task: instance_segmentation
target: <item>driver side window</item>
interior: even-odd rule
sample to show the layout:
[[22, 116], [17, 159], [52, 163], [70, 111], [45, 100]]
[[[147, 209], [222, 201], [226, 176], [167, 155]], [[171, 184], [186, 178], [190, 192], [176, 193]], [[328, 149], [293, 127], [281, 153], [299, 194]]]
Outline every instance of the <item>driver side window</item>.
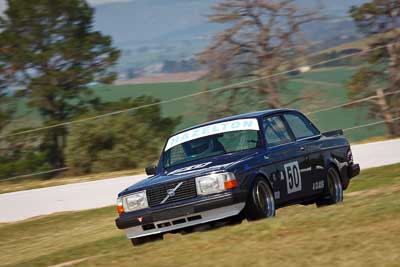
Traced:
[[185, 159], [186, 158], [186, 154], [184, 150], [182, 145], [179, 145], [174, 147], [169, 151], [168, 151], [167, 155], [169, 165], [172, 165], [177, 163]]

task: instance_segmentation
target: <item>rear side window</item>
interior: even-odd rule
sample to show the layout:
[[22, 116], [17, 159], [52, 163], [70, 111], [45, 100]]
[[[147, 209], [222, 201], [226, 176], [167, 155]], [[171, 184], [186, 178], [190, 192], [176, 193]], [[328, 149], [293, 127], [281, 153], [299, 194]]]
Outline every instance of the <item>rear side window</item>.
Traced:
[[286, 128], [284, 123], [280, 117], [278, 116], [272, 116], [274, 117], [270, 117], [264, 118], [263, 123], [264, 130], [266, 142], [269, 147], [280, 145], [292, 142], [293, 141], [288, 132], [287, 128]]
[[306, 119], [302, 116], [295, 114], [284, 114], [284, 116], [297, 140], [298, 139], [314, 136], [320, 134], [318, 130]]

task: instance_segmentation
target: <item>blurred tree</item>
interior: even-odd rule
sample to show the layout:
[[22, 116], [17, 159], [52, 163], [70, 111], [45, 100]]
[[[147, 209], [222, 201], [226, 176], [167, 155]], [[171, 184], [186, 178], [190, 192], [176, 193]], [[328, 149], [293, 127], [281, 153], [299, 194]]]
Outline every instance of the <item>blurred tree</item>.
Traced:
[[[23, 175], [28, 173], [32, 173], [46, 171], [52, 169], [48, 162], [48, 155], [44, 152], [31, 151], [27, 152], [25, 151], [22, 157], [13, 158], [11, 157], [2, 157], [0, 154], [0, 180], [3, 178], [9, 178], [14, 176]], [[41, 175], [42, 178], [49, 177], [48, 175]]]
[[3, 62], [3, 58], [5, 57], [5, 53], [2, 52], [6, 51], [0, 47], [0, 132], [1, 134], [3, 128], [8, 124], [12, 116], [11, 116], [14, 109], [10, 100], [9, 94], [7, 92], [8, 82], [9, 78], [10, 70], [9, 66]]
[[352, 7], [350, 13], [360, 31], [369, 36], [374, 36], [373, 41], [368, 45], [372, 48], [376, 48], [382, 46], [387, 46], [380, 49], [375, 50], [367, 55], [369, 65], [361, 67], [353, 76], [349, 84], [350, 91], [349, 96], [355, 99], [373, 96], [379, 96], [367, 102], [370, 117], [380, 118], [385, 120], [390, 136], [400, 136], [400, 120], [394, 121], [393, 119], [400, 116], [400, 94], [393, 94], [400, 89], [400, 0], [375, 0], [357, 7]]
[[[167, 137], [172, 134], [175, 128], [181, 121], [180, 117], [172, 118], [163, 118], [161, 115], [161, 109], [159, 105], [155, 105], [149, 107], [77, 125], [71, 125], [70, 133], [67, 139], [67, 146], [66, 153], [67, 165], [71, 168], [74, 173], [79, 174], [93, 172], [112, 171], [133, 168], [156, 161], [159, 157], [160, 151]], [[151, 97], [142, 96], [135, 99], [124, 99], [120, 101], [106, 104], [101, 111], [101, 114], [107, 111], [119, 110], [144, 105], [153, 104], [160, 101]]]
[[1, 87], [0, 90], [0, 133], [1, 133], [3, 129], [10, 121], [12, 117], [12, 112], [14, 111], [14, 107], [12, 102], [10, 102], [10, 98], [3, 92], [2, 91]]
[[[287, 69], [294, 66], [295, 58], [305, 53], [306, 43], [301, 33], [301, 27], [306, 23], [319, 19], [316, 12], [298, 10], [294, 0], [225, 0], [213, 6], [213, 14], [209, 16], [209, 21], [226, 25], [226, 29], [214, 36], [212, 43], [199, 55], [199, 61], [208, 67], [210, 79], [229, 83], [268, 76]], [[247, 97], [247, 103], [254, 103], [254, 99], [263, 99], [265, 107], [276, 108], [282, 106], [278, 88], [283, 86], [285, 82], [285, 75], [273, 77], [230, 89], [219, 91], [216, 96], [207, 96], [207, 101], [212, 106], [209, 119], [233, 113], [238, 97], [241, 102]]]
[[[94, 10], [83, 0], [7, 0], [7, 8], [0, 19], [0, 47], [1, 51], [0, 64], [0, 76], [7, 77], [10, 84], [22, 86], [24, 90], [24, 94], [29, 100], [29, 105], [38, 109], [46, 126], [66, 121], [86, 111], [98, 102], [86, 85], [94, 81], [108, 83], [114, 80], [116, 74], [110, 70], [119, 57], [119, 51], [113, 47], [111, 38], [93, 29], [93, 16]], [[67, 130], [64, 126], [45, 131], [42, 148], [47, 154], [52, 165], [56, 167], [64, 166], [64, 159], [63, 152]]]
[[[32, 133], [31, 134], [12, 136], [0, 139], [0, 179], [21, 175], [49, 170], [53, 169], [48, 160], [48, 156], [46, 151], [39, 151], [37, 148], [43, 137]], [[31, 130], [31, 128], [21, 128], [17, 130], [12, 130], [13, 126], [11, 123], [11, 127], [4, 131], [3, 135], [11, 134], [17, 131]], [[49, 177], [47, 174], [40, 177]]]

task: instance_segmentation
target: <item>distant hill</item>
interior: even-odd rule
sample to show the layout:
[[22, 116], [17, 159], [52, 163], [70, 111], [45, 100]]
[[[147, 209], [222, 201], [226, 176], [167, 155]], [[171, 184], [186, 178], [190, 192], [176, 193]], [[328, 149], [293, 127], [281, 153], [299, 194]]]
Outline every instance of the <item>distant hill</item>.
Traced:
[[[166, 60], [179, 60], [192, 57], [206, 46], [211, 36], [222, 29], [221, 25], [207, 23], [206, 15], [211, 13], [211, 6], [219, 0], [133, 0], [129, 2], [113, 3], [96, 6], [96, 12], [95, 27], [103, 32], [111, 35], [117, 45], [124, 51], [119, 65], [120, 69], [125, 69], [133, 66], [138, 67], [147, 67], [153, 64], [159, 64]], [[318, 44], [317, 49], [324, 49], [357, 39], [361, 37], [356, 31], [354, 24], [349, 18], [345, 18], [349, 9], [353, 5], [361, 5], [366, 0], [296, 0], [300, 9], [318, 9], [323, 14], [331, 18], [327, 21], [309, 24], [304, 29], [306, 37]]]
[[218, 0], [136, 0], [136, 1], [117, 3], [102, 5], [96, 7], [96, 27], [106, 33], [111, 34], [118, 45], [122, 47], [147, 44], [156, 40], [160, 41], [166, 37], [169, 39], [189, 40], [193, 39], [193, 34], [190, 29], [195, 29], [195, 35], [207, 33], [213, 28], [207, 25], [207, 18], [204, 16], [210, 11], [209, 7]]

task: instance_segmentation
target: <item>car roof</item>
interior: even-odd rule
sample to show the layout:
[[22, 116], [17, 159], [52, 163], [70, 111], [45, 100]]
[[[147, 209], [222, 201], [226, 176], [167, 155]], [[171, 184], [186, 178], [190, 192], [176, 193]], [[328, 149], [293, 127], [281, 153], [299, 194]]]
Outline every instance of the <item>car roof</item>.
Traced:
[[297, 113], [297, 110], [291, 109], [270, 109], [268, 110], [264, 110], [241, 114], [227, 117], [211, 121], [200, 124], [184, 129], [173, 134], [172, 136], [176, 135], [183, 132], [197, 128], [204, 126], [211, 125], [211, 124], [240, 119], [254, 118], [263, 117], [263, 116], [272, 114], [290, 111], [296, 111]]

